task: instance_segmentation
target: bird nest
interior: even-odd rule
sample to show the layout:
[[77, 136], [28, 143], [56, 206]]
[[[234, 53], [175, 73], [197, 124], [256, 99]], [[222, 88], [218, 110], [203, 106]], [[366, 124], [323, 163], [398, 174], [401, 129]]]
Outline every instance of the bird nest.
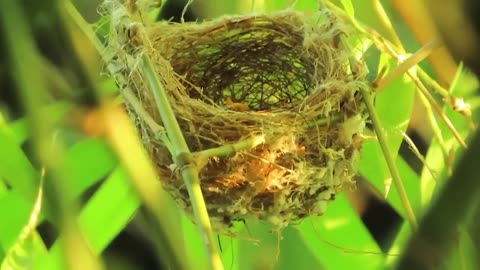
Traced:
[[114, 33], [110, 35], [109, 46], [116, 51], [110, 65], [117, 67], [116, 74], [125, 79], [119, 84], [141, 102], [141, 108], [131, 105], [127, 96], [127, 108], [136, 125], [145, 147], [155, 165], [163, 185], [189, 214], [193, 211], [186, 187], [167, 145], [151, 125], [163, 126], [152, 92], [148, 86], [147, 79], [139, 70], [139, 59], [146, 55], [151, 59], [158, 77], [164, 88], [189, 148], [195, 155], [203, 194], [209, 214], [217, 229], [228, 227], [235, 221], [253, 218], [269, 221], [275, 228], [285, 227], [289, 222], [308, 216], [324, 214], [327, 205], [344, 186], [353, 183], [352, 178], [355, 173], [362, 134], [365, 124], [359, 89], [366, 87], [362, 71], [352, 74], [349, 62], [352, 52], [341, 45], [340, 36], [345, 34], [345, 27], [330, 11], [324, 10], [308, 18], [305, 14], [290, 10], [267, 14], [225, 17], [202, 23], [180, 23], [160, 22], [149, 25], [125, 22], [123, 8], [116, 8], [113, 14]]

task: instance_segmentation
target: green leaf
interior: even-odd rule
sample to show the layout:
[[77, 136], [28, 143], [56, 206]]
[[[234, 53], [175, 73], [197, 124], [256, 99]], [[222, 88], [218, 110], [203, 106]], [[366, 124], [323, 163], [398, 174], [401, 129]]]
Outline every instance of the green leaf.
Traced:
[[297, 226], [305, 244], [326, 269], [350, 269], [353, 265], [357, 269], [380, 269], [384, 261], [384, 257], [380, 249], [358, 216], [347, 201], [343, 194], [339, 194], [334, 202], [330, 203], [324, 216], [307, 218], [301, 224]]
[[[19, 228], [20, 232], [11, 234], [6, 233], [4, 236], [9, 236], [17, 235], [14, 243], [8, 248], [4, 258], [0, 266], [0, 270], [21, 269], [31, 269], [40, 256], [46, 255], [46, 248], [42, 240], [36, 231], [35, 228], [38, 221], [42, 202], [42, 190], [40, 189], [37, 194], [37, 197], [34, 204], [27, 209], [28, 213], [27, 222], [14, 224], [16, 225], [20, 225], [20, 228], [17, 226], [14, 227], [15, 233]], [[17, 207], [17, 209], [13, 208], [15, 210], [25, 209], [25, 207]], [[1, 230], [2, 232], [9, 231], [8, 230]], [[5, 247], [5, 244], [1, 245]]]
[[67, 172], [71, 191], [75, 197], [81, 194], [88, 188], [101, 180], [111, 172], [117, 162], [115, 157], [104, 140], [96, 138], [88, 138], [77, 143], [68, 150], [65, 156], [65, 171]]
[[35, 264], [39, 259], [47, 254], [47, 251], [42, 239], [41, 238], [38, 233], [34, 232], [26, 239], [18, 242], [10, 249], [5, 258], [1, 261], [0, 270], [10, 270], [14, 269], [19, 270], [26, 269], [24, 270], [34, 269]]
[[[30, 137], [30, 133], [28, 129], [27, 122], [25, 118], [21, 118], [12, 122], [8, 124], [8, 128], [10, 133], [12, 137], [16, 142], [16, 144], [20, 145], [26, 141]], [[53, 119], [53, 123], [54, 122], [60, 121], [65, 115], [69, 107], [68, 103], [62, 102], [56, 102], [56, 103], [46, 106], [42, 109], [42, 113], [50, 119]]]
[[[28, 221], [33, 204], [33, 200], [29, 202], [25, 197], [18, 193], [14, 192], [10, 192], [0, 198], [0, 214], [2, 217], [3, 222], [0, 223], [0, 245], [6, 250], [13, 246], [23, 228]], [[4, 221], [8, 220], [8, 222], [4, 222]]]
[[278, 265], [278, 270], [288, 270], [297, 268], [300, 269], [326, 269], [320, 263], [316, 256], [311, 252], [310, 248], [306, 246], [303, 240], [300, 232], [291, 226], [286, 228], [282, 232], [282, 238], [280, 244], [280, 251]]
[[350, 18], [354, 18], [354, 8], [352, 3], [351, 0], [340, 0], [345, 10]]
[[240, 237], [236, 254], [237, 269], [274, 269], [278, 263], [279, 243], [281, 235], [281, 232], [277, 233], [271, 233], [271, 225], [264, 223], [260, 221], [251, 219], [246, 222], [244, 233]]
[[[445, 157], [441, 147], [437, 139], [433, 139], [426, 156], [426, 162], [431, 169], [435, 172], [438, 183], [432, 178], [430, 173], [425, 167], [422, 172], [420, 180], [422, 187], [422, 203], [426, 205], [430, 202], [435, 193], [448, 177], [448, 173], [445, 164]], [[470, 103], [479, 97], [475, 92], [479, 86], [478, 81], [474, 79], [472, 74], [467, 73], [465, 70], [459, 69], [456, 80], [457, 84], [452, 84], [452, 94], [455, 96], [465, 97], [465, 102]], [[449, 119], [450, 119], [459, 133], [464, 137], [471, 133], [471, 130], [465, 117], [445, 106], [444, 107], [444, 111]], [[446, 125], [439, 121], [439, 124], [442, 136], [449, 151], [456, 152], [456, 160], [463, 151], [463, 149], [456, 151], [459, 147], [456, 140], [446, 126]], [[480, 107], [472, 108], [473, 119], [480, 118]]]
[[[395, 80], [381, 92], [377, 94], [375, 102], [375, 108], [382, 126], [383, 130], [387, 136], [387, 142], [392, 156], [397, 159], [398, 166], [398, 153], [403, 137], [403, 133], [407, 129], [413, 105], [414, 95], [414, 83], [405, 77], [400, 77]], [[379, 144], [376, 140], [365, 141], [362, 147], [361, 156], [361, 160], [359, 166], [359, 172], [375, 186], [381, 193], [386, 194], [385, 189], [385, 183], [391, 176]], [[398, 197], [394, 191], [393, 199], [390, 195], [386, 198], [400, 213], [404, 213], [403, 208]], [[395, 68], [395, 63], [382, 55], [379, 70], [381, 70], [382, 65], [387, 64], [390, 69]], [[405, 174], [409, 175], [413, 177], [409, 171], [402, 172], [400, 169], [401, 176]], [[403, 166], [404, 170], [408, 170], [408, 166]], [[411, 191], [407, 188], [407, 195]], [[395, 189], [392, 185], [392, 191]], [[418, 190], [417, 186], [414, 190]], [[404, 183], [407, 180], [403, 179]]]
[[[139, 199], [127, 180], [127, 175], [123, 169], [117, 168], [102, 185], [81, 211], [78, 221], [80, 227], [85, 237], [88, 241], [94, 253], [99, 255], [107, 246], [123, 229], [129, 222], [140, 205]], [[50, 254], [43, 261], [39, 268], [51, 270], [57, 269], [61, 270], [65, 256], [57, 241], [51, 249]]]
[[479, 269], [478, 259], [476, 255], [477, 251], [476, 251], [474, 243], [465, 227], [461, 226], [459, 229], [459, 238], [458, 243], [448, 258], [447, 263], [449, 265], [448, 269], [469, 270]]
[[35, 197], [38, 184], [39, 175], [21, 148], [11, 129], [4, 125], [0, 126], [0, 150], [0, 178], [5, 180], [12, 188], [12, 191], [17, 192], [30, 199], [33, 201]]
[[[183, 238], [184, 242], [183, 244], [188, 261], [194, 261], [196, 269], [208, 269], [208, 263], [205, 254], [202, 240], [198, 231], [198, 227], [193, 223], [191, 219], [184, 214], [181, 214], [181, 221], [183, 233]], [[222, 247], [223, 249], [223, 242]]]
[[79, 221], [80, 226], [85, 235], [86, 239], [88, 239], [93, 250], [96, 254], [100, 254], [105, 248], [120, 232], [128, 223], [133, 216], [140, 204], [138, 197], [128, 181], [128, 177], [125, 171], [121, 168], [117, 168], [93, 196], [82, 210], [80, 214]]

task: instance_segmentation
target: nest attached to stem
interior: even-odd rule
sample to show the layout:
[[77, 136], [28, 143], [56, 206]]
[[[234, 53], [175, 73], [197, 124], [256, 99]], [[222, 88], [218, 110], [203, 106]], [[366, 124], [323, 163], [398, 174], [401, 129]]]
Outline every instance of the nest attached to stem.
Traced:
[[[363, 131], [365, 124], [359, 89], [366, 86], [362, 73], [351, 74], [349, 62], [352, 52], [340, 45], [340, 35], [345, 35], [345, 28], [330, 11], [321, 11], [308, 19], [303, 13], [288, 10], [265, 15], [225, 17], [205, 23], [178, 23], [161, 22], [146, 26], [136, 23], [124, 24], [121, 19], [111, 21], [118, 31], [111, 35], [109, 47], [117, 51], [111, 63], [118, 67], [118, 73], [127, 79], [125, 87], [132, 89], [148, 116], [161, 126], [162, 122], [153, 97], [145, 78], [137, 68], [142, 53], [148, 55], [154, 64], [159, 79], [164, 86], [184, 136], [192, 152], [196, 154], [201, 186], [210, 216], [217, 230], [228, 227], [235, 221], [253, 218], [270, 221], [275, 228], [285, 227], [289, 222], [308, 216], [324, 214], [327, 204], [344, 185], [352, 183]], [[192, 210], [186, 187], [178, 171], [174, 169], [172, 156], [164, 142], [152, 130], [139, 111], [127, 106], [147, 150], [156, 167], [163, 185], [190, 214]], [[231, 152], [226, 155], [201, 155], [225, 145]], [[123, 18], [120, 7], [112, 18]], [[235, 148], [245, 142], [250, 142], [251, 147]]]

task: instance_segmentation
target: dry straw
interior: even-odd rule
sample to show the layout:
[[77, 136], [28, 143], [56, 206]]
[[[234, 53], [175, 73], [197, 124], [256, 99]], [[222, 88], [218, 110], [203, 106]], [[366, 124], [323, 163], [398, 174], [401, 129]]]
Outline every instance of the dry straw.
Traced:
[[[159, 79], [165, 88], [177, 119], [194, 158], [200, 177], [202, 190], [210, 216], [216, 229], [221, 230], [227, 228], [235, 221], [253, 218], [269, 221], [275, 229], [282, 228], [292, 221], [311, 215], [324, 214], [327, 205], [343, 187], [352, 183], [365, 122], [364, 112], [359, 89], [366, 88], [363, 71], [351, 72], [349, 62], [352, 52], [341, 45], [340, 36], [346, 34], [346, 28], [330, 11], [324, 10], [310, 16], [291, 10], [267, 14], [224, 17], [204, 23], [177, 23], [161, 22], [145, 26], [138, 23], [125, 23], [123, 6], [114, 9], [112, 20], [115, 31], [109, 38], [109, 48], [116, 52], [110, 64], [116, 66], [120, 77], [128, 79], [120, 82], [122, 87], [128, 87], [136, 98], [126, 95], [127, 108], [164, 185], [188, 213], [192, 212], [187, 190], [174, 164], [168, 143], [152, 129], [163, 124], [145, 77], [138, 69], [139, 58], [145, 54], [152, 60]], [[140, 100], [141, 106], [132, 101]]]

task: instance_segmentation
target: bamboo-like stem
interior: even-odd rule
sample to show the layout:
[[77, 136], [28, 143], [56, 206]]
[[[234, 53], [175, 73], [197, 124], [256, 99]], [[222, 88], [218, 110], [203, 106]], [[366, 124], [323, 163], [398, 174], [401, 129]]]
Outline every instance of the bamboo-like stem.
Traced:
[[419, 79], [413, 72], [409, 71], [407, 73], [408, 75], [413, 81], [417, 87], [417, 88], [427, 99], [432, 107], [434, 111], [444, 122], [447, 126], [447, 127], [458, 142], [462, 147], [467, 148], [467, 146], [465, 142], [454, 126], [453, 124], [443, 111], [439, 104], [437, 103], [435, 99], [430, 93]]
[[[406, 217], [411, 227], [412, 231], [415, 231], [417, 228], [417, 223], [415, 215], [412, 208], [398, 170], [391, 152], [388, 145], [385, 133], [381, 127], [381, 124], [373, 104], [373, 99], [369, 91], [365, 88], [360, 88], [361, 93], [368, 112], [372, 121], [376, 135], [377, 137], [392, 178], [396, 189], [398, 193], [405, 212]], [[348, 47], [348, 43], [343, 35], [341, 38], [341, 42], [344, 47]], [[350, 65], [354, 66], [355, 59], [350, 59]]]
[[141, 61], [142, 70], [148, 82], [163, 123], [169, 138], [175, 151], [172, 154], [176, 165], [180, 170], [191, 200], [192, 206], [196, 219], [197, 225], [202, 235], [203, 242], [206, 250], [207, 256], [211, 269], [224, 269], [215, 243], [215, 240], [203, 195], [201, 190], [199, 177], [197, 168], [188, 147], [170, 104], [166, 92], [164, 88], [158, 79], [153, 65], [147, 56], [143, 55]]
[[145, 110], [138, 99], [129, 88], [122, 90], [123, 96], [125, 99], [144, 122], [154, 134], [157, 138], [161, 140], [165, 146], [166, 146], [170, 153], [173, 153], [174, 149], [166, 133], [165, 128], [159, 125]]
[[381, 79], [377, 85], [374, 85], [375, 90], [378, 92], [387, 86], [397, 78], [419, 63], [430, 55], [433, 50], [439, 48], [441, 45], [440, 41], [437, 39], [431, 41], [424, 46], [419, 50], [409, 57], [404, 61], [403, 61], [391, 72], [388, 75]]
[[241, 151], [251, 149], [265, 142], [265, 138], [264, 134], [259, 136], [254, 136], [233, 144], [229, 144], [223, 145], [219, 147], [205, 150], [198, 152], [192, 154], [196, 160], [200, 160], [201, 161], [207, 159], [211, 157], [226, 157], [231, 156]]
[[415, 231], [417, 227], [417, 222], [412, 208], [405, 189], [401, 180], [400, 175], [397, 169], [393, 158], [388, 146], [387, 140], [385, 135], [383, 131], [378, 117], [376, 113], [370, 93], [365, 89], [360, 89], [366, 106], [373, 124], [379, 143], [385, 158], [385, 160], [390, 171], [396, 189], [399, 195], [401, 201], [404, 208], [406, 217], [413, 231]]
[[[121, 76], [116, 76], [116, 79], [119, 80], [124, 88], [122, 91], [125, 101], [131, 106], [147, 125], [150, 129], [165, 145], [170, 152], [172, 152], [172, 148], [171, 143], [165, 135], [165, 129], [157, 123], [155, 121], [145, 110], [138, 99], [134, 94], [132, 90], [125, 82], [126, 80]], [[112, 55], [95, 35], [88, 24], [78, 12], [77, 10], [70, 1], [66, 1], [65, 7], [71, 17], [83, 32], [94, 45], [105, 63], [107, 63], [111, 60]], [[107, 70], [112, 74], [116, 74], [114, 66], [107, 64]]]
[[103, 44], [96, 36], [90, 25], [86, 22], [82, 16], [78, 11], [71, 1], [64, 1], [64, 7], [65, 9], [78, 27], [87, 37], [93, 44], [99, 53], [101, 57], [105, 60], [105, 53], [106, 49]]
[[450, 93], [435, 80], [430, 77], [422, 68], [418, 67], [417, 68], [417, 73], [422, 80], [423, 80], [429, 85], [439, 94], [443, 97], [449, 97], [450, 95]]
[[427, 116], [428, 120], [433, 132], [433, 134], [439, 145], [443, 154], [445, 162], [447, 162], [448, 156], [448, 149], [442, 134], [442, 132], [433, 111], [432, 110], [427, 98], [421, 92], [417, 90], [417, 93], [422, 104], [427, 114]]
[[373, 8], [374, 12], [379, 20], [384, 29], [387, 31], [390, 36], [391, 40], [392, 43], [400, 49], [401, 49], [403, 54], [404, 52], [403, 46], [392, 24], [383, 7], [383, 6], [379, 0], [372, 0], [373, 4]]
[[[176, 243], [175, 234], [170, 233], [175, 230], [169, 218], [166, 199], [168, 195], [160, 189], [157, 181], [158, 177], [155, 172], [151, 163], [145, 154], [130, 121], [124, 112], [105, 101], [101, 108], [101, 117], [99, 120], [105, 124], [106, 134], [109, 140], [111, 146], [128, 171], [131, 176], [130, 180], [137, 193], [145, 206], [146, 211], [151, 218], [157, 236], [162, 245], [158, 247], [161, 254], [164, 258], [164, 263], [173, 269], [191, 269], [191, 264], [186, 261], [180, 259], [183, 252]], [[64, 1], [64, 7], [71, 18], [90, 40], [95, 46], [103, 60], [107, 63], [111, 60], [113, 53], [105, 48], [88, 24], [78, 12], [70, 1]], [[157, 124], [153, 119], [149, 118], [147, 113], [143, 110], [138, 110], [141, 106], [131, 90], [126, 86], [123, 90], [128, 103], [136, 110], [154, 133], [160, 137], [167, 147], [170, 145], [164, 134], [164, 129]], [[121, 85], [125, 86], [126, 79], [120, 75], [115, 78]], [[112, 65], [106, 65], [111, 74], [118, 75]], [[94, 92], [98, 89], [90, 89]]]
[[159, 184], [156, 180], [158, 178], [148, 158], [143, 150], [135, 130], [132, 126], [128, 117], [118, 106], [110, 103], [104, 103], [101, 108], [101, 120], [105, 124], [106, 134], [110, 144], [122, 163], [128, 171], [131, 177], [130, 181], [145, 206], [145, 210], [151, 218], [154, 229], [157, 233], [155, 235], [162, 242], [162, 246], [158, 246], [160, 255], [165, 258], [161, 261], [169, 268], [182, 270], [191, 269], [192, 265], [182, 259], [182, 251], [176, 243], [177, 239], [170, 233], [175, 230], [172, 220], [168, 220], [168, 203], [166, 199], [168, 195], [161, 188]]

